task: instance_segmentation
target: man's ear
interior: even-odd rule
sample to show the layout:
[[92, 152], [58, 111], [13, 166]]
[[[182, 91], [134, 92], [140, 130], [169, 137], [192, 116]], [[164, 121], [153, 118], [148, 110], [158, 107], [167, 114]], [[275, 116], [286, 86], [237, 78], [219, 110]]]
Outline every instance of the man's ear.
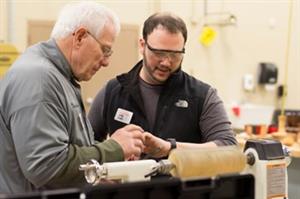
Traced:
[[146, 46], [145, 41], [144, 39], [140, 38], [139, 41], [139, 46], [138, 44], [140, 54], [143, 54], [144, 50]]
[[73, 34], [76, 46], [78, 46], [82, 45], [83, 38], [84, 40], [87, 36], [87, 30], [84, 28], [82, 27], [77, 29], [76, 30]]

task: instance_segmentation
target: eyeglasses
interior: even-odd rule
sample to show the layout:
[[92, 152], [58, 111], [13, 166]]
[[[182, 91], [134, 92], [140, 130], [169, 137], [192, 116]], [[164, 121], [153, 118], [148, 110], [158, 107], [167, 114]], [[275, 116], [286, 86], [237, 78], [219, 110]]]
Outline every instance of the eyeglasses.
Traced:
[[150, 46], [146, 41], [145, 43], [150, 51], [152, 52], [155, 57], [161, 60], [167, 57], [171, 59], [172, 61], [177, 62], [182, 60], [183, 56], [185, 53], [185, 49], [184, 47], [181, 51], [173, 50], [157, 49]]
[[88, 31], [87, 32], [99, 45], [103, 53], [103, 56], [106, 57], [110, 57], [113, 53], [113, 51], [111, 50], [112, 49], [104, 45], [93, 35]]

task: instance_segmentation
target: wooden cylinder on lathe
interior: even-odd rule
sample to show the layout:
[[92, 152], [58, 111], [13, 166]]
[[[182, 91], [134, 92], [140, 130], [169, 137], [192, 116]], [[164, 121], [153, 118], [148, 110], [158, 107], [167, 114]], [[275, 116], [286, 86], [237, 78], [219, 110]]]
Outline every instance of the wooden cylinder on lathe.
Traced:
[[228, 146], [224, 147], [213, 148], [195, 149], [176, 149], [171, 152], [168, 159], [175, 165], [175, 168], [171, 170], [171, 174], [176, 177], [184, 178], [205, 177], [210, 177], [222, 174], [237, 173], [243, 171], [246, 165], [246, 156], [237, 147]]

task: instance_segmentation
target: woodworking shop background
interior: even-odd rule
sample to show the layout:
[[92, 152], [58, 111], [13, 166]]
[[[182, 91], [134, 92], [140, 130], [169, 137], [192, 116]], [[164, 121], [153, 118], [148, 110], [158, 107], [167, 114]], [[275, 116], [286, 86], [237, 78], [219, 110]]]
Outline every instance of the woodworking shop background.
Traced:
[[[272, 112], [276, 109], [282, 109], [282, 97], [278, 97], [278, 86], [287, 85], [287, 95], [284, 105], [284, 109], [300, 109], [300, 22], [300, 2], [295, 0], [146, 0], [131, 0], [125, 1], [115, 0], [99, 1], [116, 11], [121, 20], [123, 29], [121, 35], [116, 44], [110, 67], [101, 70], [91, 83], [83, 84], [83, 96], [87, 107], [103, 82], [118, 73], [126, 71], [140, 58], [137, 49], [137, 43], [143, 21], [151, 14], [158, 11], [173, 11], [184, 19], [188, 27], [188, 40], [186, 46], [186, 53], [183, 63], [183, 69], [187, 72], [217, 88], [220, 95], [228, 108], [228, 112], [235, 126], [239, 127], [245, 123], [255, 123], [257, 119], [268, 121]], [[47, 39], [53, 24], [62, 6], [71, 1], [61, 0], [0, 0], [0, 40], [5, 43], [13, 44], [21, 54], [27, 46], [38, 41]], [[278, 70], [278, 78], [275, 84], [258, 84], [259, 63], [272, 63]], [[242, 111], [239, 116], [230, 110], [237, 105]], [[251, 111], [255, 111], [255, 116], [251, 115]], [[242, 114], [248, 111], [248, 114]]]

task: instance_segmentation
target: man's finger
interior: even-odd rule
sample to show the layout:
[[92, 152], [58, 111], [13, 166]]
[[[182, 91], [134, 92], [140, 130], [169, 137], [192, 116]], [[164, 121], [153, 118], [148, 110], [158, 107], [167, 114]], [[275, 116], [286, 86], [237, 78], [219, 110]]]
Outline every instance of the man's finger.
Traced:
[[123, 126], [124, 130], [128, 131], [132, 131], [136, 130], [142, 132], [144, 132], [144, 130], [139, 126], [132, 124], [128, 124], [130, 125], [126, 125], [124, 128]]
[[131, 135], [133, 138], [141, 140], [144, 144], [145, 141], [145, 136], [143, 135], [144, 134], [139, 131], [135, 130], [134, 131], [130, 131]]

